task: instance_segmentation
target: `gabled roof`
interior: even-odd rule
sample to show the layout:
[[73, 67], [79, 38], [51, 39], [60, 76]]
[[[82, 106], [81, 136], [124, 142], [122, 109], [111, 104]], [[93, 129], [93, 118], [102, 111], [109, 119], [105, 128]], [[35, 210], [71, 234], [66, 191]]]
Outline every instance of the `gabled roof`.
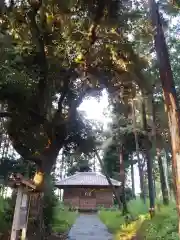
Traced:
[[[55, 186], [61, 188], [59, 187], [72, 186], [109, 186], [109, 184], [105, 176], [98, 172], [79, 172], [71, 176], [57, 182], [56, 182]], [[120, 182], [114, 179], [111, 179], [113, 185], [116, 186], [120, 186], [121, 184]]]

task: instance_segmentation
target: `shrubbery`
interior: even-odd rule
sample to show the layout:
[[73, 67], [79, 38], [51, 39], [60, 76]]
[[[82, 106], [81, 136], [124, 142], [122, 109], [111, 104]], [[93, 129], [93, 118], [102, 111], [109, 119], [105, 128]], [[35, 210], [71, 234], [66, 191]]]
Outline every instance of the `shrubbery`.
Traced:
[[12, 220], [13, 216], [13, 208], [11, 203], [11, 199], [3, 199], [1, 196], [0, 198], [0, 233], [4, 233], [8, 231], [11, 227]]
[[114, 234], [114, 238], [117, 240], [123, 239], [128, 240], [132, 239], [132, 237], [136, 236], [140, 239], [153, 240], [157, 239], [172, 240], [179, 240], [177, 232], [178, 230], [178, 223], [176, 210], [175, 205], [176, 204], [172, 203], [166, 207], [161, 205], [159, 210], [156, 211], [156, 215], [153, 219], [149, 219], [148, 209], [148, 205], [144, 205], [140, 200], [134, 200], [129, 202], [129, 206], [130, 214], [124, 218], [119, 210], [113, 211], [110, 210], [108, 211], [101, 210], [99, 215], [101, 219], [106, 225], [110, 231]]

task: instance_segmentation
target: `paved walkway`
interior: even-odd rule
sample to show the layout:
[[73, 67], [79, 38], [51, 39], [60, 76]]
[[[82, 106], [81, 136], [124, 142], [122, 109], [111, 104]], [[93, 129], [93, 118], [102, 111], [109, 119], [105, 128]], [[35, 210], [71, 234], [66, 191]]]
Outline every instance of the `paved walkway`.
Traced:
[[100, 220], [96, 214], [80, 214], [80, 215], [76, 220], [75, 224], [72, 227], [70, 231], [68, 236], [68, 240], [112, 240], [113, 238], [113, 237], [108, 231], [106, 227]]

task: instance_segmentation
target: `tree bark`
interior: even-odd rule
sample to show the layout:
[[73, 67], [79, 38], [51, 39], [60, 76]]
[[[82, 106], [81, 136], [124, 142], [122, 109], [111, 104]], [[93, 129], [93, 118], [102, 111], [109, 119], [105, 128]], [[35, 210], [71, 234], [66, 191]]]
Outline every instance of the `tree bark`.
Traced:
[[168, 191], [168, 196], [170, 200], [171, 195], [170, 191], [169, 178], [169, 169], [168, 160], [167, 153], [165, 149], [163, 149], [164, 155], [164, 173], [167, 187]]
[[[28, 227], [32, 232], [27, 234], [32, 234], [34, 233], [37, 237], [39, 239], [46, 239], [47, 236], [51, 231], [49, 223], [47, 226], [47, 223], [46, 225], [47, 219], [45, 219], [44, 211], [47, 206], [46, 202], [49, 196], [50, 199], [51, 197], [52, 191], [52, 187], [49, 181], [49, 178], [52, 170], [57, 158], [59, 151], [62, 146], [62, 142], [54, 140], [49, 147], [49, 148], [45, 149], [43, 153], [41, 155], [41, 159], [43, 160], [40, 166], [39, 165], [37, 170], [41, 175], [42, 177], [37, 186], [39, 190], [39, 193], [41, 193], [41, 197], [37, 199], [37, 208], [38, 214], [35, 220], [35, 222], [29, 222], [29, 226]], [[31, 212], [31, 207], [30, 210]]]
[[[169, 193], [166, 179], [164, 165], [163, 167], [163, 162], [160, 154], [160, 150], [161, 149], [157, 148], [157, 143], [156, 139], [157, 135], [156, 126], [156, 114], [154, 105], [154, 101], [153, 96], [151, 96], [152, 102], [152, 114], [153, 122], [152, 133], [153, 149], [153, 153], [156, 149], [156, 154], [157, 154], [159, 170], [160, 178], [161, 188], [163, 200], [164, 205], [168, 205], [169, 203]], [[155, 176], [154, 177], [155, 179]]]
[[127, 204], [126, 200], [125, 185], [125, 168], [124, 164], [123, 151], [123, 147], [121, 144], [120, 149], [120, 154], [119, 152], [120, 156], [119, 154], [120, 159], [119, 157], [120, 163], [120, 174], [121, 190], [121, 196], [123, 208], [122, 212], [123, 216], [127, 214], [128, 212]]
[[179, 231], [179, 237], [180, 235], [180, 178], [180, 114], [178, 104], [176, 91], [172, 73], [169, 57], [167, 46], [158, 9], [158, 6], [155, 0], [149, 0], [151, 15], [152, 25], [155, 29], [154, 34], [154, 41], [159, 67], [160, 78], [162, 85], [165, 104], [165, 109], [168, 115], [170, 135], [171, 136], [172, 152], [172, 162], [174, 183], [176, 195], [176, 203], [178, 215], [179, 225], [178, 223]]
[[149, 209], [151, 217], [154, 215], [155, 205], [155, 197], [154, 190], [153, 173], [153, 164], [152, 159], [150, 155], [150, 143], [148, 135], [148, 129], [146, 116], [145, 101], [145, 97], [143, 93], [142, 104], [142, 110], [143, 126], [145, 133], [144, 147], [144, 151], [145, 157], [147, 161], [147, 167], [148, 181], [149, 195], [150, 205], [150, 209]]
[[161, 188], [163, 200], [163, 204], [166, 205], [170, 204], [169, 203], [169, 199], [168, 188], [166, 182], [165, 173], [164, 169], [163, 162], [162, 158], [160, 154], [160, 151], [157, 152], [158, 162], [159, 168], [160, 178]]
[[136, 197], [135, 191], [135, 187], [134, 172], [134, 166], [133, 161], [133, 157], [132, 154], [130, 158], [131, 164], [131, 182], [132, 196], [135, 200]]
[[143, 170], [142, 167], [143, 169], [141, 162], [139, 148], [138, 136], [136, 126], [136, 121], [135, 108], [133, 98], [131, 103], [132, 109], [132, 113], [133, 129], [135, 141], [136, 151], [138, 163], [139, 176], [140, 182], [140, 186], [141, 192], [140, 196], [144, 203], [146, 203], [145, 189], [144, 184]]

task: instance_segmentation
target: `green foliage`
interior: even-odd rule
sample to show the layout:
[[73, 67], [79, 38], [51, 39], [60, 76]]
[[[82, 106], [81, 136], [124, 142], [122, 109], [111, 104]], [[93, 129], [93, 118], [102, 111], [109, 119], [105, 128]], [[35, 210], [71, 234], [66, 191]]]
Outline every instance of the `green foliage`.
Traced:
[[13, 211], [12, 200], [10, 199], [5, 199], [1, 197], [0, 198], [0, 233], [5, 233], [10, 229], [12, 221], [13, 215]]
[[101, 210], [99, 214], [99, 216], [102, 222], [107, 226], [109, 231], [113, 233], [116, 233], [119, 229], [121, 226], [121, 225], [125, 223], [124, 217], [122, 217], [122, 213], [119, 211], [118, 210], [114, 211], [110, 210], [106, 211], [105, 210]]
[[74, 223], [76, 219], [77, 215], [78, 216], [77, 212], [73, 211], [70, 212], [67, 207], [64, 206], [63, 203], [59, 202], [58, 203], [54, 209], [54, 214], [52, 224], [52, 228], [53, 232], [58, 233], [63, 233], [68, 231]]
[[[113, 211], [115, 210], [108, 210], [106, 211], [100, 211], [100, 215], [99, 215], [101, 219], [105, 224], [111, 232], [116, 233], [121, 229], [122, 225], [126, 223], [125, 218], [119, 210]], [[134, 220], [137, 219], [140, 214], [146, 214], [148, 211], [148, 205], [146, 205], [142, 204], [142, 200], [138, 199], [136, 200], [132, 200], [128, 202], [128, 206], [129, 214], [130, 218]]]
[[129, 203], [129, 208], [130, 214], [136, 218], [136, 217], [140, 215], [145, 214], [148, 212], [149, 208], [149, 206], [148, 208], [149, 204], [147, 200], [146, 204], [144, 204], [142, 203], [142, 199], [141, 199], [137, 197], [137, 199], [133, 200], [132, 199]]
[[114, 233], [116, 240], [122, 239], [123, 236], [125, 240], [129, 240], [135, 235], [140, 238], [149, 240], [162, 239], [172, 240], [179, 239], [177, 234], [178, 230], [178, 226], [177, 215], [175, 205], [173, 201], [169, 206], [161, 206], [156, 210], [156, 214], [153, 219], [149, 219], [148, 208], [148, 204], [144, 205], [140, 199], [129, 201], [129, 208], [130, 214], [128, 218], [123, 217], [121, 213], [117, 210], [115, 211], [111, 210], [107, 211], [101, 210], [99, 215], [101, 220], [105, 223], [109, 230]]
[[88, 172], [92, 171], [91, 167], [91, 163], [90, 165], [89, 160], [85, 159], [82, 159], [81, 157], [76, 160], [78, 161], [74, 163], [72, 167], [68, 168], [67, 176], [75, 174], [77, 172]]
[[36, 168], [34, 163], [27, 161], [23, 161], [25, 160], [21, 158], [17, 159], [9, 158], [5, 157], [7, 158], [1, 158], [0, 161], [0, 179], [1, 177], [4, 181], [4, 184], [6, 184], [6, 180], [7, 182], [9, 176], [13, 173], [15, 173], [13, 174], [19, 173], [25, 176], [30, 178], [34, 175]]
[[143, 223], [138, 231], [139, 236], [144, 237], [148, 240], [158, 239], [171, 240], [177, 240], [179, 239], [178, 234], [178, 222], [176, 208], [174, 203], [171, 203], [170, 206], [166, 207], [162, 207], [162, 210], [161, 208], [159, 213], [158, 211], [156, 215], [152, 220], [147, 220]]

